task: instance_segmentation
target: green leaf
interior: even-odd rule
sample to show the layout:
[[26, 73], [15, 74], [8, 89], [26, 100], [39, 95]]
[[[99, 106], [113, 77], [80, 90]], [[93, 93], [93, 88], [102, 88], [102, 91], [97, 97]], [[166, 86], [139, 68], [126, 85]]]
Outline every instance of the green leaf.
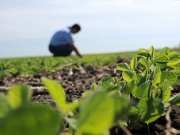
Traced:
[[77, 130], [77, 134], [101, 134], [111, 127], [114, 119], [114, 110], [115, 110], [114, 106], [114, 102], [113, 98], [110, 98], [105, 91], [96, 91], [84, 101], [80, 107], [80, 117], [78, 123]]
[[87, 90], [83, 92], [82, 97], [83, 98], [84, 98], [88, 97], [91, 93], [91, 91], [89, 90]]
[[89, 89], [93, 91], [97, 89], [97, 85], [98, 84], [94, 83], [90, 86], [92, 87]]
[[113, 82], [114, 85], [119, 85], [121, 83], [119, 79], [120, 78], [114, 77], [112, 78]]
[[142, 66], [146, 68], [149, 68], [149, 64], [147, 60], [142, 58], [139, 60], [139, 61]]
[[160, 67], [155, 67], [153, 75], [152, 82], [154, 84], [159, 84], [161, 80], [161, 71]]
[[141, 48], [140, 47], [139, 52], [147, 52], [147, 50], [143, 48]]
[[163, 71], [161, 75], [161, 82], [160, 82], [162, 86], [163, 84], [165, 80], [165, 79], [169, 80], [170, 85], [171, 84], [175, 83], [177, 79], [177, 75], [175, 73], [168, 71]]
[[171, 88], [170, 87], [171, 85], [168, 80], [165, 80], [164, 82], [162, 94], [162, 101], [163, 103], [167, 102], [170, 98], [171, 94]]
[[179, 58], [179, 52], [170, 52], [168, 55], [169, 59], [172, 60], [178, 58]]
[[180, 93], [176, 95], [169, 99], [169, 103], [172, 105], [175, 105], [180, 106]]
[[132, 79], [134, 81], [138, 84], [140, 84], [145, 81], [144, 77], [140, 74], [135, 74]]
[[0, 118], [3, 117], [9, 112], [10, 108], [7, 98], [4, 94], [0, 93]]
[[54, 135], [58, 133], [62, 127], [62, 121], [59, 117], [58, 113], [54, 110], [51, 108], [47, 106], [33, 105], [27, 105], [29, 106], [24, 106], [8, 114], [7, 117], [3, 118], [0, 122], [0, 135]]
[[160, 88], [157, 86], [153, 84], [151, 87], [151, 92], [150, 90], [151, 98], [153, 98], [154, 99], [160, 96], [161, 92]]
[[42, 78], [42, 81], [47, 88], [47, 89], [51, 95], [52, 97], [55, 101], [57, 105], [61, 112], [66, 114], [67, 113], [74, 110], [75, 109], [79, 106], [79, 102], [76, 102], [76, 101], [72, 103], [66, 104], [66, 98], [64, 90], [61, 85], [54, 81], [46, 78]]
[[115, 90], [119, 90], [120, 88], [120, 84], [119, 86], [120, 81], [116, 79], [113, 78], [115, 77], [106, 77], [108, 78], [104, 78], [98, 83], [98, 87], [100, 90], [104, 90], [108, 92]]
[[147, 58], [152, 56], [147, 52], [142, 52], [137, 54], [140, 56], [143, 57]]
[[155, 50], [153, 46], [151, 46], [149, 52], [149, 53], [151, 56], [153, 58], [155, 54]]
[[163, 108], [164, 106], [162, 102], [161, 104], [161, 102], [154, 99], [148, 98], [142, 98], [138, 103], [138, 105], [137, 105], [140, 110], [141, 114], [141, 118], [144, 122], [149, 123], [153, 122], [159, 118], [163, 113], [164, 112], [164, 108]]
[[56, 102], [59, 107], [62, 105], [64, 105], [66, 102], [66, 98], [64, 90], [60, 84], [52, 80], [45, 78], [40, 79], [42, 80], [43, 84], [44, 84], [51, 95]]
[[133, 106], [132, 105], [128, 114], [130, 120], [134, 122], [135, 121], [137, 121], [139, 116], [139, 112], [137, 108]]
[[121, 63], [117, 65], [117, 69], [121, 71], [129, 70], [130, 68], [130, 66], [126, 63], [122, 62], [124, 63]]
[[143, 97], [150, 97], [150, 89], [152, 84], [151, 81], [147, 81], [143, 83], [144, 84], [139, 85], [136, 91], [135, 96], [140, 99]]
[[12, 68], [7, 69], [9, 73], [16, 74], [18, 73], [18, 69], [14, 67], [10, 67]]
[[70, 118], [66, 117], [65, 118], [71, 127], [72, 128], [75, 130], [77, 129], [78, 120], [74, 118]]
[[156, 55], [155, 58], [155, 62], [159, 63], [163, 63], [161, 64], [166, 63], [170, 60], [169, 59], [168, 56], [164, 54], [159, 54], [161, 55]]
[[8, 91], [7, 96], [9, 103], [11, 107], [12, 108], [14, 109], [20, 106], [24, 105], [29, 104], [31, 100], [32, 92], [29, 88], [28, 86], [21, 84], [23, 85], [17, 85], [13, 87]]
[[135, 74], [135, 72], [131, 70], [125, 70], [127, 71], [123, 71], [122, 75], [124, 80], [127, 82], [133, 81], [132, 80], [132, 79]]
[[78, 100], [73, 101], [72, 103], [68, 103], [64, 105], [61, 107], [62, 113], [67, 114], [67, 113], [75, 110], [75, 109], [79, 107], [80, 103]]
[[113, 120], [117, 123], [118, 121], [122, 121], [125, 116], [127, 116], [127, 115], [129, 111], [131, 106], [130, 101], [127, 97], [128, 96], [123, 96], [115, 95], [113, 96], [112, 97], [113, 101], [114, 99], [115, 114], [115, 120]]
[[133, 89], [137, 88], [135, 81], [130, 81], [132, 82], [128, 82], [122, 90], [122, 94], [129, 95]]
[[170, 71], [178, 76], [180, 76], [180, 70], [172, 70]]
[[174, 58], [168, 61], [167, 65], [171, 67], [172, 66], [177, 66], [175, 65], [179, 66], [180, 62], [180, 57], [176, 57], [178, 58]]
[[126, 83], [124, 80], [119, 82], [120, 90], [120, 91], [125, 87]]
[[160, 50], [157, 54], [158, 55], [162, 55], [160, 54], [167, 55], [168, 55], [170, 51], [170, 48], [168, 47], [164, 47], [164, 48]]
[[132, 59], [130, 63], [130, 66], [132, 70], [135, 70], [137, 62], [137, 58], [136, 57], [132, 58]]

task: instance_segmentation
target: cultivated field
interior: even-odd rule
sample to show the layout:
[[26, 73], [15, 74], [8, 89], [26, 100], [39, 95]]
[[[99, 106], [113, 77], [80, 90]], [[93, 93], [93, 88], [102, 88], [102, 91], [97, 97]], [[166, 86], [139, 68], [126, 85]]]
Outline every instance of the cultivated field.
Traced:
[[121, 135], [125, 134], [130, 135], [147, 135], [180, 134], [180, 55], [178, 49], [173, 49], [165, 48], [155, 51], [153, 47], [148, 50], [144, 49], [140, 49], [136, 52], [129, 52], [109, 54], [89, 55], [85, 55], [83, 59], [80, 59], [75, 56], [64, 58], [42, 57], [3, 59], [0, 60], [0, 135], [9, 135], [13, 134], [22, 135], [27, 131], [27, 135], [55, 135], [59, 134], [96, 135]]

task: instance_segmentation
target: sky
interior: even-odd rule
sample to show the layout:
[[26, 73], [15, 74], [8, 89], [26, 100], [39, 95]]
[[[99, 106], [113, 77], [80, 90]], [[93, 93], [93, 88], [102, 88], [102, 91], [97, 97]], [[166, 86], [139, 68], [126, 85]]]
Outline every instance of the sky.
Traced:
[[83, 29], [79, 33], [73, 36], [76, 45], [79, 51], [83, 54], [109, 53], [114, 52], [136, 51], [140, 48], [149, 49], [151, 45], [156, 49], [162, 48], [166, 46], [171, 48], [180, 47], [180, 0], [106, 0], [53, 0], [0, 0], [0, 54], [0, 58], [2, 58], [36, 56], [52, 56], [48, 49], [49, 42], [54, 33], [62, 28], [73, 25], [75, 23], [79, 23]]

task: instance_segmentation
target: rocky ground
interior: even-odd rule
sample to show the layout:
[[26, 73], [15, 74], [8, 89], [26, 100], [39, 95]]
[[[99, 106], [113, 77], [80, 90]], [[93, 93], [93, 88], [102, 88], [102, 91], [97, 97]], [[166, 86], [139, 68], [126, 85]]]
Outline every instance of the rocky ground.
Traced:
[[[76, 99], [81, 97], [81, 95], [85, 90], [89, 90], [91, 86], [92, 83], [98, 83], [102, 78], [109, 77], [119, 77], [121, 76], [121, 72], [116, 70], [116, 67], [117, 63], [119, 63], [123, 61], [127, 62], [126, 60], [120, 59], [118, 62], [113, 64], [105, 66], [100, 67], [94, 66], [89, 66], [85, 67], [77, 66], [77, 68], [73, 69], [64, 69], [59, 71], [55, 71], [52, 73], [40, 73], [31, 77], [13, 76], [15, 77], [7, 77], [0, 79], [0, 92], [2, 92], [6, 93], [10, 87], [11, 87], [16, 84], [21, 84], [23, 83], [29, 85], [33, 91], [33, 94], [32, 101], [37, 102], [35, 101], [49, 103], [53, 103], [51, 97], [46, 90], [41, 81], [41, 77], [45, 77], [58, 81], [63, 87], [66, 93], [67, 97], [67, 101], [70, 102]], [[133, 130], [128, 127], [128, 128], [133, 135], [161, 135], [165, 134], [166, 126], [167, 121], [165, 117], [161, 117], [156, 121], [155, 122], [148, 125], [144, 125], [142, 129], [137, 131]], [[171, 111], [170, 113], [171, 125], [173, 129], [173, 130], [180, 130], [180, 107], [174, 106], [173, 106]], [[119, 128], [115, 127], [114, 126], [111, 130], [111, 134], [114, 135], [120, 135], [124, 134], [122, 130], [121, 129], [117, 130]], [[179, 93], [180, 91], [180, 85], [175, 85], [174, 88], [173, 93]]]

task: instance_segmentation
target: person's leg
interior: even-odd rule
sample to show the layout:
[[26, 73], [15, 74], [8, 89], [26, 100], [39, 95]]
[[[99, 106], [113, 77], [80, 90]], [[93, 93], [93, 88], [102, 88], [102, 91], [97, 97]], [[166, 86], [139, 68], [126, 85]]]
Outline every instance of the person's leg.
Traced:
[[71, 54], [72, 50], [72, 48], [68, 45], [64, 45], [54, 46], [50, 45], [49, 48], [50, 52], [52, 52], [54, 57], [57, 56], [69, 56]]
[[54, 57], [56, 53], [57, 55], [57, 50], [55, 46], [49, 45], [49, 50], [53, 55]]

